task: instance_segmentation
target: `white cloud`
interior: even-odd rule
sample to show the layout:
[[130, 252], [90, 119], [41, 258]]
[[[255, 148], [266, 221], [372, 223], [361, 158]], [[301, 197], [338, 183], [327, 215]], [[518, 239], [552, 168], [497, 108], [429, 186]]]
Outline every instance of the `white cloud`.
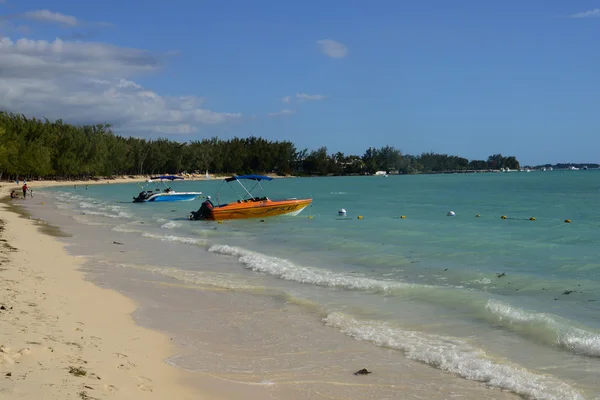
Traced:
[[348, 52], [348, 48], [343, 44], [339, 42], [329, 39], [323, 39], [316, 42], [320, 49], [322, 53], [332, 58], [344, 58]]
[[90, 22], [79, 19], [73, 16], [51, 11], [47, 9], [40, 9], [19, 14], [15, 14], [4, 17], [4, 20], [13, 19], [24, 19], [44, 23], [57, 24], [68, 28], [97, 26], [100, 27], [109, 27], [114, 26], [110, 23], [106, 22]]
[[312, 95], [311, 95], [304, 93], [297, 93], [296, 96], [297, 100], [302, 102], [303, 101], [318, 101], [326, 99], [326, 96], [318, 94]]
[[291, 97], [290, 96], [286, 96], [284, 97], [280, 100], [284, 103], [289, 104], [291, 100]]
[[296, 110], [284, 109], [282, 111], [269, 113], [267, 114], [269, 117], [286, 116], [292, 115], [296, 113]]
[[14, 42], [7, 38], [0, 38], [0, 110], [4, 110], [53, 119], [58, 118], [77, 123], [88, 123], [107, 122], [113, 124], [118, 132], [123, 134], [172, 133], [180, 134], [197, 132], [204, 125], [219, 124], [242, 118], [240, 113], [215, 112], [201, 107], [205, 99], [192, 96], [182, 97], [165, 97], [134, 82], [132, 78], [141, 74], [158, 71], [160, 65], [159, 60], [148, 52], [137, 49], [123, 48], [102, 43], [86, 42], [69, 42], [58, 39], [53, 42], [39, 40], [21, 39]]
[[583, 18], [596, 17], [600, 17], [600, 10], [599, 8], [591, 10], [577, 13], [569, 16], [571, 18]]
[[76, 17], [59, 13], [57, 12], [52, 12], [46, 9], [42, 10], [39, 10], [27, 12], [22, 15], [23, 17], [41, 22], [54, 23], [62, 24], [70, 26], [76, 26], [80, 24]]

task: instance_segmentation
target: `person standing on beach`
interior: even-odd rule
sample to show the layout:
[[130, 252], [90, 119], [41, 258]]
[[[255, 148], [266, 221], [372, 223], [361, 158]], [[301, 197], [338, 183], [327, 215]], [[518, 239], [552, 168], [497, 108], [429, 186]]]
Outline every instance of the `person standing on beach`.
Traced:
[[26, 197], [28, 188], [26, 182], [22, 187], [23, 195], [24, 200]]

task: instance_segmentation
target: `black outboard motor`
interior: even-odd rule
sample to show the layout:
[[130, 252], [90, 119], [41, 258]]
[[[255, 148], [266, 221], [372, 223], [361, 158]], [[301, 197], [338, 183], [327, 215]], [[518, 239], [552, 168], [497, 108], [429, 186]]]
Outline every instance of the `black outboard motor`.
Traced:
[[141, 191], [138, 196], [133, 198], [133, 202], [141, 202], [145, 201], [148, 197], [148, 195], [146, 191]]
[[207, 199], [205, 202], [204, 201], [198, 211], [192, 211], [189, 217], [190, 220], [203, 220], [210, 219], [212, 212], [213, 207], [214, 207], [210, 199]]

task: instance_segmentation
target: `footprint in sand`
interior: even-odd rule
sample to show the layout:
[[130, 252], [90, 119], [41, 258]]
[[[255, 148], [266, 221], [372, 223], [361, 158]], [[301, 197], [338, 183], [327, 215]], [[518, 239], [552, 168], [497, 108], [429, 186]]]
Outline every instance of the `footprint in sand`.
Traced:
[[137, 386], [138, 390], [145, 392], [153, 392], [153, 388], [150, 386], [149, 386], [142, 384], [138, 384]]
[[118, 389], [117, 387], [113, 385], [105, 384], [103, 387], [104, 390], [111, 393], [114, 393], [118, 391]]
[[12, 352], [10, 348], [2, 346], [0, 346], [0, 352], [2, 363], [12, 364], [20, 362], [18, 361], [23, 355], [27, 355], [31, 353], [31, 350], [28, 348], [24, 348], [16, 352]]
[[132, 368], [136, 367], [136, 365], [134, 363], [127, 361], [126, 362], [118, 365], [117, 367], [118, 369], [129, 370]]
[[16, 353], [19, 354], [21, 356], [30, 354], [31, 353], [31, 349], [29, 348], [24, 348], [20, 350]]

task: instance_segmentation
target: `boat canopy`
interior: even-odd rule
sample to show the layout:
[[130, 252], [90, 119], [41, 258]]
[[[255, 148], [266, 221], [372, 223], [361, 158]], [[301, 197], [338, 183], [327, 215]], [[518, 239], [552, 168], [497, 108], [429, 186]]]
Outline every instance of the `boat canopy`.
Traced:
[[177, 180], [182, 180], [185, 178], [181, 177], [172, 175], [165, 175], [161, 176], [157, 176], [149, 178], [152, 180], [156, 179], [165, 180], [172, 180], [170, 181]]
[[236, 181], [244, 179], [248, 180], [252, 180], [259, 181], [264, 180], [269, 181], [273, 180], [273, 178], [266, 176], [257, 175], [251, 174], [252, 175], [233, 176], [224, 180], [227, 182]]

